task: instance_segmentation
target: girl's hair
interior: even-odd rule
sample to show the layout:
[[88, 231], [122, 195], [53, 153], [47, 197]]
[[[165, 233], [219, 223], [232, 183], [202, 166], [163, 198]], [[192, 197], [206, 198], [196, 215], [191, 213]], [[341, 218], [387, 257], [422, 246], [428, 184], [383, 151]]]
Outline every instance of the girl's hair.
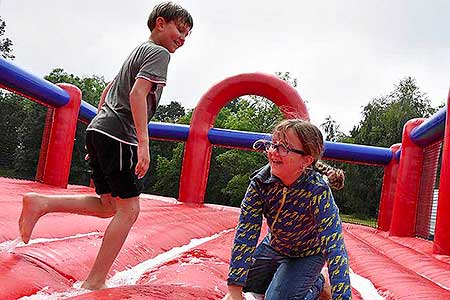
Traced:
[[338, 190], [342, 189], [344, 186], [345, 175], [343, 170], [332, 167], [319, 160], [321, 158], [324, 148], [324, 143], [321, 131], [314, 125], [307, 121], [300, 119], [288, 119], [279, 123], [274, 129], [273, 133], [279, 134], [282, 139], [286, 140], [287, 130], [292, 128], [301, 142], [305, 153], [314, 157], [314, 161], [310, 167], [316, 171], [328, 177], [328, 182], [331, 188]]
[[189, 12], [178, 4], [171, 2], [162, 2], [154, 7], [148, 19], [147, 24], [148, 28], [152, 31], [156, 25], [156, 18], [160, 17], [164, 18], [166, 22], [174, 21], [188, 26], [192, 31], [193, 25], [193, 19]]
[[312, 166], [319, 160], [322, 154], [324, 147], [324, 143], [322, 134], [318, 128], [314, 125], [308, 121], [300, 119], [286, 119], [281, 122], [274, 128], [273, 133], [280, 134], [281, 139], [286, 139], [286, 136], [288, 129], [292, 129], [296, 134], [303, 145], [303, 149], [306, 154], [312, 156], [314, 159]]

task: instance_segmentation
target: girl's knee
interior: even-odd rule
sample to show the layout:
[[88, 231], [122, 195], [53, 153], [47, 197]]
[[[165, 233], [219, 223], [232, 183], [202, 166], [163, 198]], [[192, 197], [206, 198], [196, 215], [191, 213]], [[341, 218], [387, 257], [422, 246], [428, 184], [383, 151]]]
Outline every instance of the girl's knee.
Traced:
[[296, 300], [318, 300], [321, 289], [317, 288], [314, 286], [309, 289], [300, 289], [299, 287], [293, 288], [287, 285], [284, 285], [281, 283], [275, 286], [273, 281], [271, 285], [265, 295], [265, 300], [275, 300], [279, 299]]

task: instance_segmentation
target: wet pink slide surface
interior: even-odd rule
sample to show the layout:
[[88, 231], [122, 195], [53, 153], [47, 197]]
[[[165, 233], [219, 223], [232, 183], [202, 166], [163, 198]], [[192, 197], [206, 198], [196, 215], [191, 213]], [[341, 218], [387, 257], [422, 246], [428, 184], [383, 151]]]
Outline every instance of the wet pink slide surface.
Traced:
[[[18, 244], [16, 248], [6, 250], [18, 236], [18, 220], [21, 209], [22, 194], [32, 191], [47, 194], [94, 194], [93, 188], [70, 185], [66, 190], [28, 181], [0, 178], [0, 241], [2, 248], [0, 255], [0, 299], [17, 299], [28, 296], [32, 299], [221, 299], [226, 291], [226, 279], [232, 241], [239, 214], [239, 209], [212, 205], [192, 206], [181, 204], [173, 199], [143, 194], [140, 215], [110, 272], [108, 281], [114, 286], [106, 290], [80, 293], [72, 286], [86, 277], [98, 251], [104, 231], [110, 220], [67, 214], [53, 214], [42, 217], [36, 226], [29, 245]], [[344, 231], [352, 272], [370, 281], [379, 299], [450, 299], [450, 259], [445, 256], [436, 256], [431, 253], [431, 242], [412, 238], [394, 238], [374, 229], [357, 225], [344, 224]], [[357, 281], [352, 277], [354, 299], [370, 299]]]

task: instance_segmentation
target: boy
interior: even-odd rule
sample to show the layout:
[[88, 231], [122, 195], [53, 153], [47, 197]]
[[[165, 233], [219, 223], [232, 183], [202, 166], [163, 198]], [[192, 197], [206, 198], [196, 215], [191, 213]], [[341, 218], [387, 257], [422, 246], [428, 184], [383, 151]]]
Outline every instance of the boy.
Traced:
[[156, 110], [165, 82], [170, 55], [183, 45], [193, 26], [193, 20], [190, 14], [182, 7], [171, 2], [166, 2], [155, 6], [149, 17], [147, 24], [151, 32], [149, 40], [138, 46], [125, 61], [117, 76], [105, 89], [100, 100], [97, 115], [88, 126], [86, 136], [86, 145], [96, 192], [99, 197], [85, 195], [63, 196], [48, 196], [32, 193], [24, 195], [22, 212], [19, 221], [20, 234], [24, 242], [28, 243], [34, 226], [40, 217], [51, 212], [61, 212], [95, 216], [103, 218], [113, 217], [105, 232], [102, 244], [93, 267], [82, 287], [91, 290], [106, 288], [105, 282], [107, 275], [139, 213], [139, 196], [143, 188], [141, 180], [147, 172], [150, 163], [149, 150], [149, 139], [147, 125]]

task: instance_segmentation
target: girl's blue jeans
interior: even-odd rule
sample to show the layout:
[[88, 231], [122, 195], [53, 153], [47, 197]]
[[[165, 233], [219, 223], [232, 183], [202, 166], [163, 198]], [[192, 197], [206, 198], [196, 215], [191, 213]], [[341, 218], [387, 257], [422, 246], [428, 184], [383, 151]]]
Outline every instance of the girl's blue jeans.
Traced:
[[265, 294], [265, 300], [318, 300], [324, 285], [324, 278], [320, 273], [325, 261], [324, 257], [320, 255], [298, 258], [287, 257], [278, 253], [270, 246], [268, 237], [265, 237], [261, 243], [257, 247], [253, 256], [253, 263], [248, 273], [246, 285], [243, 292], [251, 292], [259, 294]]

